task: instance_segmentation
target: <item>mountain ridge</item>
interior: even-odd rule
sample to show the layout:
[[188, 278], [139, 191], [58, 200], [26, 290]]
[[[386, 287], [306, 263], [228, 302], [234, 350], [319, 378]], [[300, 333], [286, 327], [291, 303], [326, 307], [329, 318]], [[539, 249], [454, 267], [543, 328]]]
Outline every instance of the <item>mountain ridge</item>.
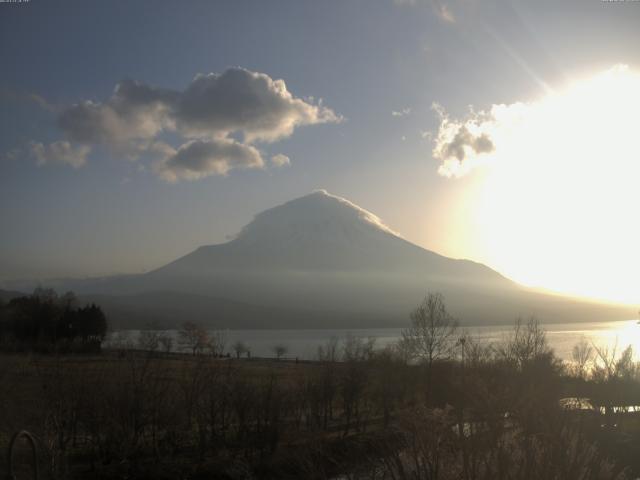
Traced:
[[[351, 271], [380, 269], [386, 273], [408, 268], [418, 271], [426, 259], [432, 262], [428, 267], [441, 273], [454, 265], [465, 266], [493, 276], [495, 280], [513, 283], [497, 272], [480, 263], [464, 259], [452, 259], [414, 244], [410, 242], [384, 224], [377, 216], [345, 199], [328, 193], [324, 190], [317, 190], [312, 193], [289, 201], [260, 213], [232, 240], [222, 244], [202, 246], [180, 258], [146, 274], [153, 275], [159, 271], [166, 271], [179, 265], [192, 267], [215, 263], [217, 268], [267, 266], [283, 270], [310, 271], [331, 269]], [[343, 251], [348, 251], [348, 255], [339, 255]]]
[[384, 224], [377, 216], [345, 199], [320, 190], [258, 213], [232, 240], [221, 244], [203, 246], [167, 264], [147, 273], [67, 284], [89, 299], [101, 294], [106, 311], [117, 312], [118, 325], [139, 324], [141, 318], [161, 317], [170, 323], [173, 314], [176, 327], [186, 318], [220, 328], [366, 328], [372, 326], [400, 326], [406, 324], [409, 312], [428, 291], [442, 293], [451, 312], [465, 324], [495, 324], [512, 322], [518, 316], [538, 315], [542, 321], [599, 320], [618, 320], [632, 318], [632, 309], [543, 294], [522, 287], [483, 264], [462, 259], [451, 259], [409, 242]]

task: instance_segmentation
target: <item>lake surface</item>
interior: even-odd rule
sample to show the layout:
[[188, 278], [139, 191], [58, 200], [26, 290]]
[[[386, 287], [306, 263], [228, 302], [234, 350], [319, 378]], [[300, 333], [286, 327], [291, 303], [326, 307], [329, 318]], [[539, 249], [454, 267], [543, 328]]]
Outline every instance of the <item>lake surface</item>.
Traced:
[[[318, 347], [324, 345], [333, 337], [343, 340], [349, 335], [366, 338], [372, 337], [376, 339], [376, 348], [382, 348], [397, 341], [400, 337], [401, 328], [381, 328], [377, 329], [366, 329], [266, 330], [225, 330], [227, 350], [231, 352], [231, 345], [237, 341], [243, 341], [249, 348], [253, 357], [274, 357], [273, 346], [284, 345], [288, 350], [286, 356], [310, 360], [316, 357]], [[634, 346], [636, 360], [640, 360], [640, 325], [634, 320], [611, 322], [583, 322], [552, 324], [544, 324], [548, 342], [559, 358], [570, 360], [572, 347], [582, 339], [599, 346], [616, 347], [619, 353], [628, 345]], [[485, 342], [500, 342], [513, 330], [513, 326], [481, 326], [461, 327], [470, 335]], [[132, 330], [123, 332], [115, 332], [108, 337], [107, 346], [124, 341], [134, 345], [140, 331]], [[177, 349], [177, 330], [171, 330], [167, 333], [174, 338], [174, 349]]]

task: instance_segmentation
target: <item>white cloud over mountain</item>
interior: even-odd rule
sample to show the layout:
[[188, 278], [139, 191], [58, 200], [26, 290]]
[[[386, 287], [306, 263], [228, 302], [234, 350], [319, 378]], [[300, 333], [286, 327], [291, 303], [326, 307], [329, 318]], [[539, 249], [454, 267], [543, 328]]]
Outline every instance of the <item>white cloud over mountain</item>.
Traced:
[[[132, 80], [125, 80], [117, 84], [111, 97], [103, 102], [85, 101], [63, 109], [58, 116], [57, 123], [66, 139], [46, 145], [36, 143], [33, 149], [39, 163], [63, 163], [78, 167], [83, 165], [92, 148], [98, 146], [105, 147], [114, 153], [134, 159], [144, 154], [150, 154], [156, 158], [156, 170], [165, 180], [196, 179], [212, 175], [223, 175], [235, 168], [260, 168], [266, 165], [254, 143], [271, 143], [291, 136], [296, 128], [300, 126], [339, 122], [343, 119], [320, 101], [295, 97], [282, 79], [273, 79], [265, 74], [239, 68], [230, 68], [221, 73], [198, 74], [184, 91], [165, 89]], [[167, 144], [162, 137], [166, 132], [176, 135], [182, 143], [177, 148]], [[288, 164], [288, 157], [276, 155], [273, 163], [277, 166]]]
[[290, 136], [296, 127], [338, 121], [339, 117], [331, 110], [325, 107], [321, 103], [315, 104], [293, 96], [288, 90], [283, 80], [273, 80], [267, 75], [238, 68], [231, 68], [220, 74], [197, 75], [187, 89], [178, 96], [173, 112], [173, 117], [180, 132], [187, 137], [217, 135], [226, 136], [233, 133], [240, 133], [246, 142], [261, 141], [271, 142]]

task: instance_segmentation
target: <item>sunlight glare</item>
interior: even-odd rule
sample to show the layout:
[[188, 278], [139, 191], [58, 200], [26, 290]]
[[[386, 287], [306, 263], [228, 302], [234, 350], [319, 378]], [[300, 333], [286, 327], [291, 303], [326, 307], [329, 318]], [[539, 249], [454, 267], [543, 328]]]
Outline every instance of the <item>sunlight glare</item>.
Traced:
[[640, 168], [640, 157], [638, 153], [640, 98], [640, 75], [624, 66], [617, 66], [590, 79], [576, 83], [564, 92], [550, 95], [536, 102], [493, 106], [490, 120], [479, 124], [479, 130], [489, 133], [495, 145], [495, 152], [478, 158], [484, 180], [472, 204], [476, 232], [480, 232], [484, 261], [516, 281], [531, 286], [540, 286], [566, 293], [632, 303], [639, 302], [638, 279], [640, 272], [640, 224], [638, 220]]

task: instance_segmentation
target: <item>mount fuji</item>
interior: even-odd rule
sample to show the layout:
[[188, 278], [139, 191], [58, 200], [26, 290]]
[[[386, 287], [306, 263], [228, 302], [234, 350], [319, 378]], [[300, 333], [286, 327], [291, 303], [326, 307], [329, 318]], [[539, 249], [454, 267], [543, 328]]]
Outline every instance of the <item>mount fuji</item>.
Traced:
[[405, 325], [411, 310], [427, 292], [443, 293], [449, 310], [464, 324], [493, 324], [510, 322], [519, 316], [536, 315], [542, 322], [588, 320], [627, 319], [634, 315], [629, 308], [545, 294], [524, 288], [484, 265], [467, 260], [452, 259], [412, 244], [390, 229], [375, 215], [345, 199], [320, 190], [259, 213], [234, 239], [226, 243], [202, 247], [166, 265], [145, 274], [78, 282], [69, 285], [85, 298], [101, 303], [117, 327], [135, 327], [151, 321], [167, 326], [175, 326], [188, 319], [218, 328], [362, 328]]

